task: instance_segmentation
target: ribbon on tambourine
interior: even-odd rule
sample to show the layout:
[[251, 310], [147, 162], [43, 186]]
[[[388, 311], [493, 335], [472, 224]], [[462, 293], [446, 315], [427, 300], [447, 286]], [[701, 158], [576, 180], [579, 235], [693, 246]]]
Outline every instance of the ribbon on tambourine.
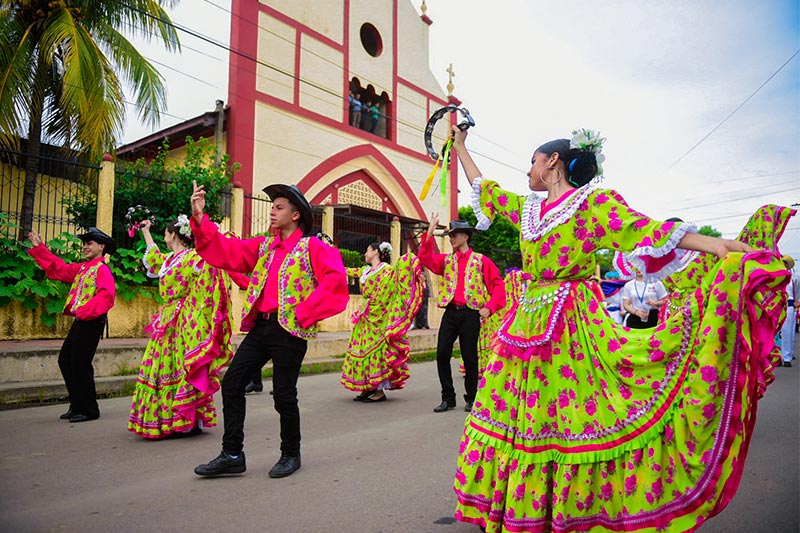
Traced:
[[453, 137], [449, 136], [439, 152], [434, 150], [432, 144], [432, 135], [436, 122], [449, 113], [460, 112], [464, 119], [458, 124], [458, 128], [463, 131], [476, 124], [466, 108], [460, 108], [454, 105], [449, 105], [438, 110], [431, 116], [426, 126], [424, 134], [424, 140], [427, 151], [431, 157], [435, 162], [433, 169], [425, 181], [419, 197], [420, 200], [424, 200], [429, 193], [435, 177], [436, 173], [440, 171], [440, 181], [439, 185], [441, 205], [444, 206], [447, 204], [447, 180], [449, 171], [450, 153], [453, 143]]

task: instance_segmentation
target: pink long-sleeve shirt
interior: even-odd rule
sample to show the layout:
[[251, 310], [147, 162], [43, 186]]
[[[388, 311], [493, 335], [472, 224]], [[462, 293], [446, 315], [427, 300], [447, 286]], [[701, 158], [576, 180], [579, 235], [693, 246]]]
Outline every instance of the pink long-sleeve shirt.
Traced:
[[[96, 283], [97, 288], [95, 295], [84, 304], [73, 311], [73, 306], [80, 295], [76, 292], [71, 294], [71, 299], [65, 304], [64, 315], [75, 316], [81, 320], [92, 320], [105, 314], [114, 306], [116, 288], [114, 278], [109, 267], [105, 265], [100, 267], [97, 272]], [[53, 253], [42, 243], [28, 250], [28, 252], [45, 272], [47, 278], [73, 284], [77, 278], [84, 275], [89, 268], [99, 263], [105, 263], [102, 256], [86, 262], [76, 263], [67, 263]]]
[[[485, 305], [493, 314], [505, 306], [505, 285], [495, 264], [486, 256], [482, 254], [482, 276], [490, 298]], [[422, 238], [418, 257], [421, 263], [435, 274], [440, 275], [444, 273], [445, 262], [448, 254], [439, 254], [434, 252], [434, 239], [424, 232]], [[465, 252], [455, 251], [458, 267], [458, 274], [456, 288], [451, 304], [459, 305], [465, 305], [466, 301], [465, 292], [465, 285], [466, 269], [472, 250]]]
[[[312, 271], [307, 274], [315, 276], [317, 283], [317, 287], [306, 300], [298, 304], [295, 310], [297, 319], [301, 326], [306, 328], [324, 319], [335, 315], [345, 310], [349, 299], [345, 269], [339, 251], [315, 239], [309, 239], [309, 253]], [[251, 273], [259, 258], [259, 250], [266, 237], [261, 236], [245, 239], [223, 236], [216, 225], [205, 214], [202, 223], [198, 225], [193, 217], [190, 223], [195, 239], [196, 250], [209, 264], [232, 272]], [[270, 313], [278, 310], [279, 270], [285, 258], [303, 236], [302, 231], [299, 227], [293, 234], [284, 240], [280, 233], [276, 234], [270, 246], [275, 252], [268, 270], [265, 286], [255, 303], [250, 313]]]

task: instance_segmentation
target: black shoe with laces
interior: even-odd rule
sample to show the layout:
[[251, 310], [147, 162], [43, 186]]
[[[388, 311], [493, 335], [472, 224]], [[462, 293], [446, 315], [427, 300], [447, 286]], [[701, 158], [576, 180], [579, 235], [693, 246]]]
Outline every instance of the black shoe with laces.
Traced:
[[246, 471], [245, 453], [241, 452], [235, 459], [223, 450], [217, 457], [208, 463], [199, 465], [194, 470], [195, 474], [202, 476], [214, 476], [224, 474], [238, 474]]
[[300, 468], [301, 462], [300, 454], [299, 453], [295, 456], [291, 456], [286, 454], [282, 454], [281, 457], [269, 472], [269, 478], [281, 478], [289, 476]]

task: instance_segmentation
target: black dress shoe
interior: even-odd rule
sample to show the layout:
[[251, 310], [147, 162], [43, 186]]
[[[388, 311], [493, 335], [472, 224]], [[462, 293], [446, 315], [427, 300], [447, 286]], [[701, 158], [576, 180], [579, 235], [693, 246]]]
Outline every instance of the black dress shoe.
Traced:
[[785, 361], [783, 364], [784, 367], [792, 367], [792, 363], [789, 361]]
[[301, 465], [301, 459], [299, 454], [296, 456], [290, 456], [282, 453], [281, 457], [269, 472], [269, 478], [282, 478], [290, 475], [299, 469]]
[[451, 404], [445, 401], [443, 401], [443, 402], [432, 410], [437, 413], [438, 413], [453, 409], [455, 408], [455, 403]]
[[238, 456], [234, 458], [228, 454], [223, 450], [217, 457], [207, 464], [198, 465], [194, 470], [195, 474], [202, 476], [214, 476], [224, 474], [238, 474], [246, 471], [246, 464], [244, 452], [240, 452]]
[[100, 415], [93, 415], [93, 416], [77, 413], [79, 414], [74, 414], [68, 418], [70, 423], [76, 423], [90, 421], [98, 419]]
[[258, 392], [262, 392], [263, 390], [263, 384], [257, 384], [253, 382], [250, 382], [245, 388], [245, 393]]
[[467, 412], [471, 412], [473, 407], [473, 402], [467, 402], [464, 409]]
[[66, 412], [61, 415], [60, 415], [59, 419], [63, 420], [67, 420], [74, 416], [76, 414], [71, 410], [67, 410]]

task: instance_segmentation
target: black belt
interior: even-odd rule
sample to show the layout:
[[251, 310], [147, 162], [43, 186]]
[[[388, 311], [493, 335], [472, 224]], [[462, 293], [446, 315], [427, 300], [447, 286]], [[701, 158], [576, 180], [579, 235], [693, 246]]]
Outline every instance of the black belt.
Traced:
[[466, 305], [459, 305], [450, 303], [446, 306], [449, 308], [457, 310], [466, 310], [471, 309]]
[[277, 320], [278, 316], [278, 313], [276, 312], [267, 313], [259, 312], [256, 316], [257, 321], [258, 319], [268, 321], [273, 320]]

